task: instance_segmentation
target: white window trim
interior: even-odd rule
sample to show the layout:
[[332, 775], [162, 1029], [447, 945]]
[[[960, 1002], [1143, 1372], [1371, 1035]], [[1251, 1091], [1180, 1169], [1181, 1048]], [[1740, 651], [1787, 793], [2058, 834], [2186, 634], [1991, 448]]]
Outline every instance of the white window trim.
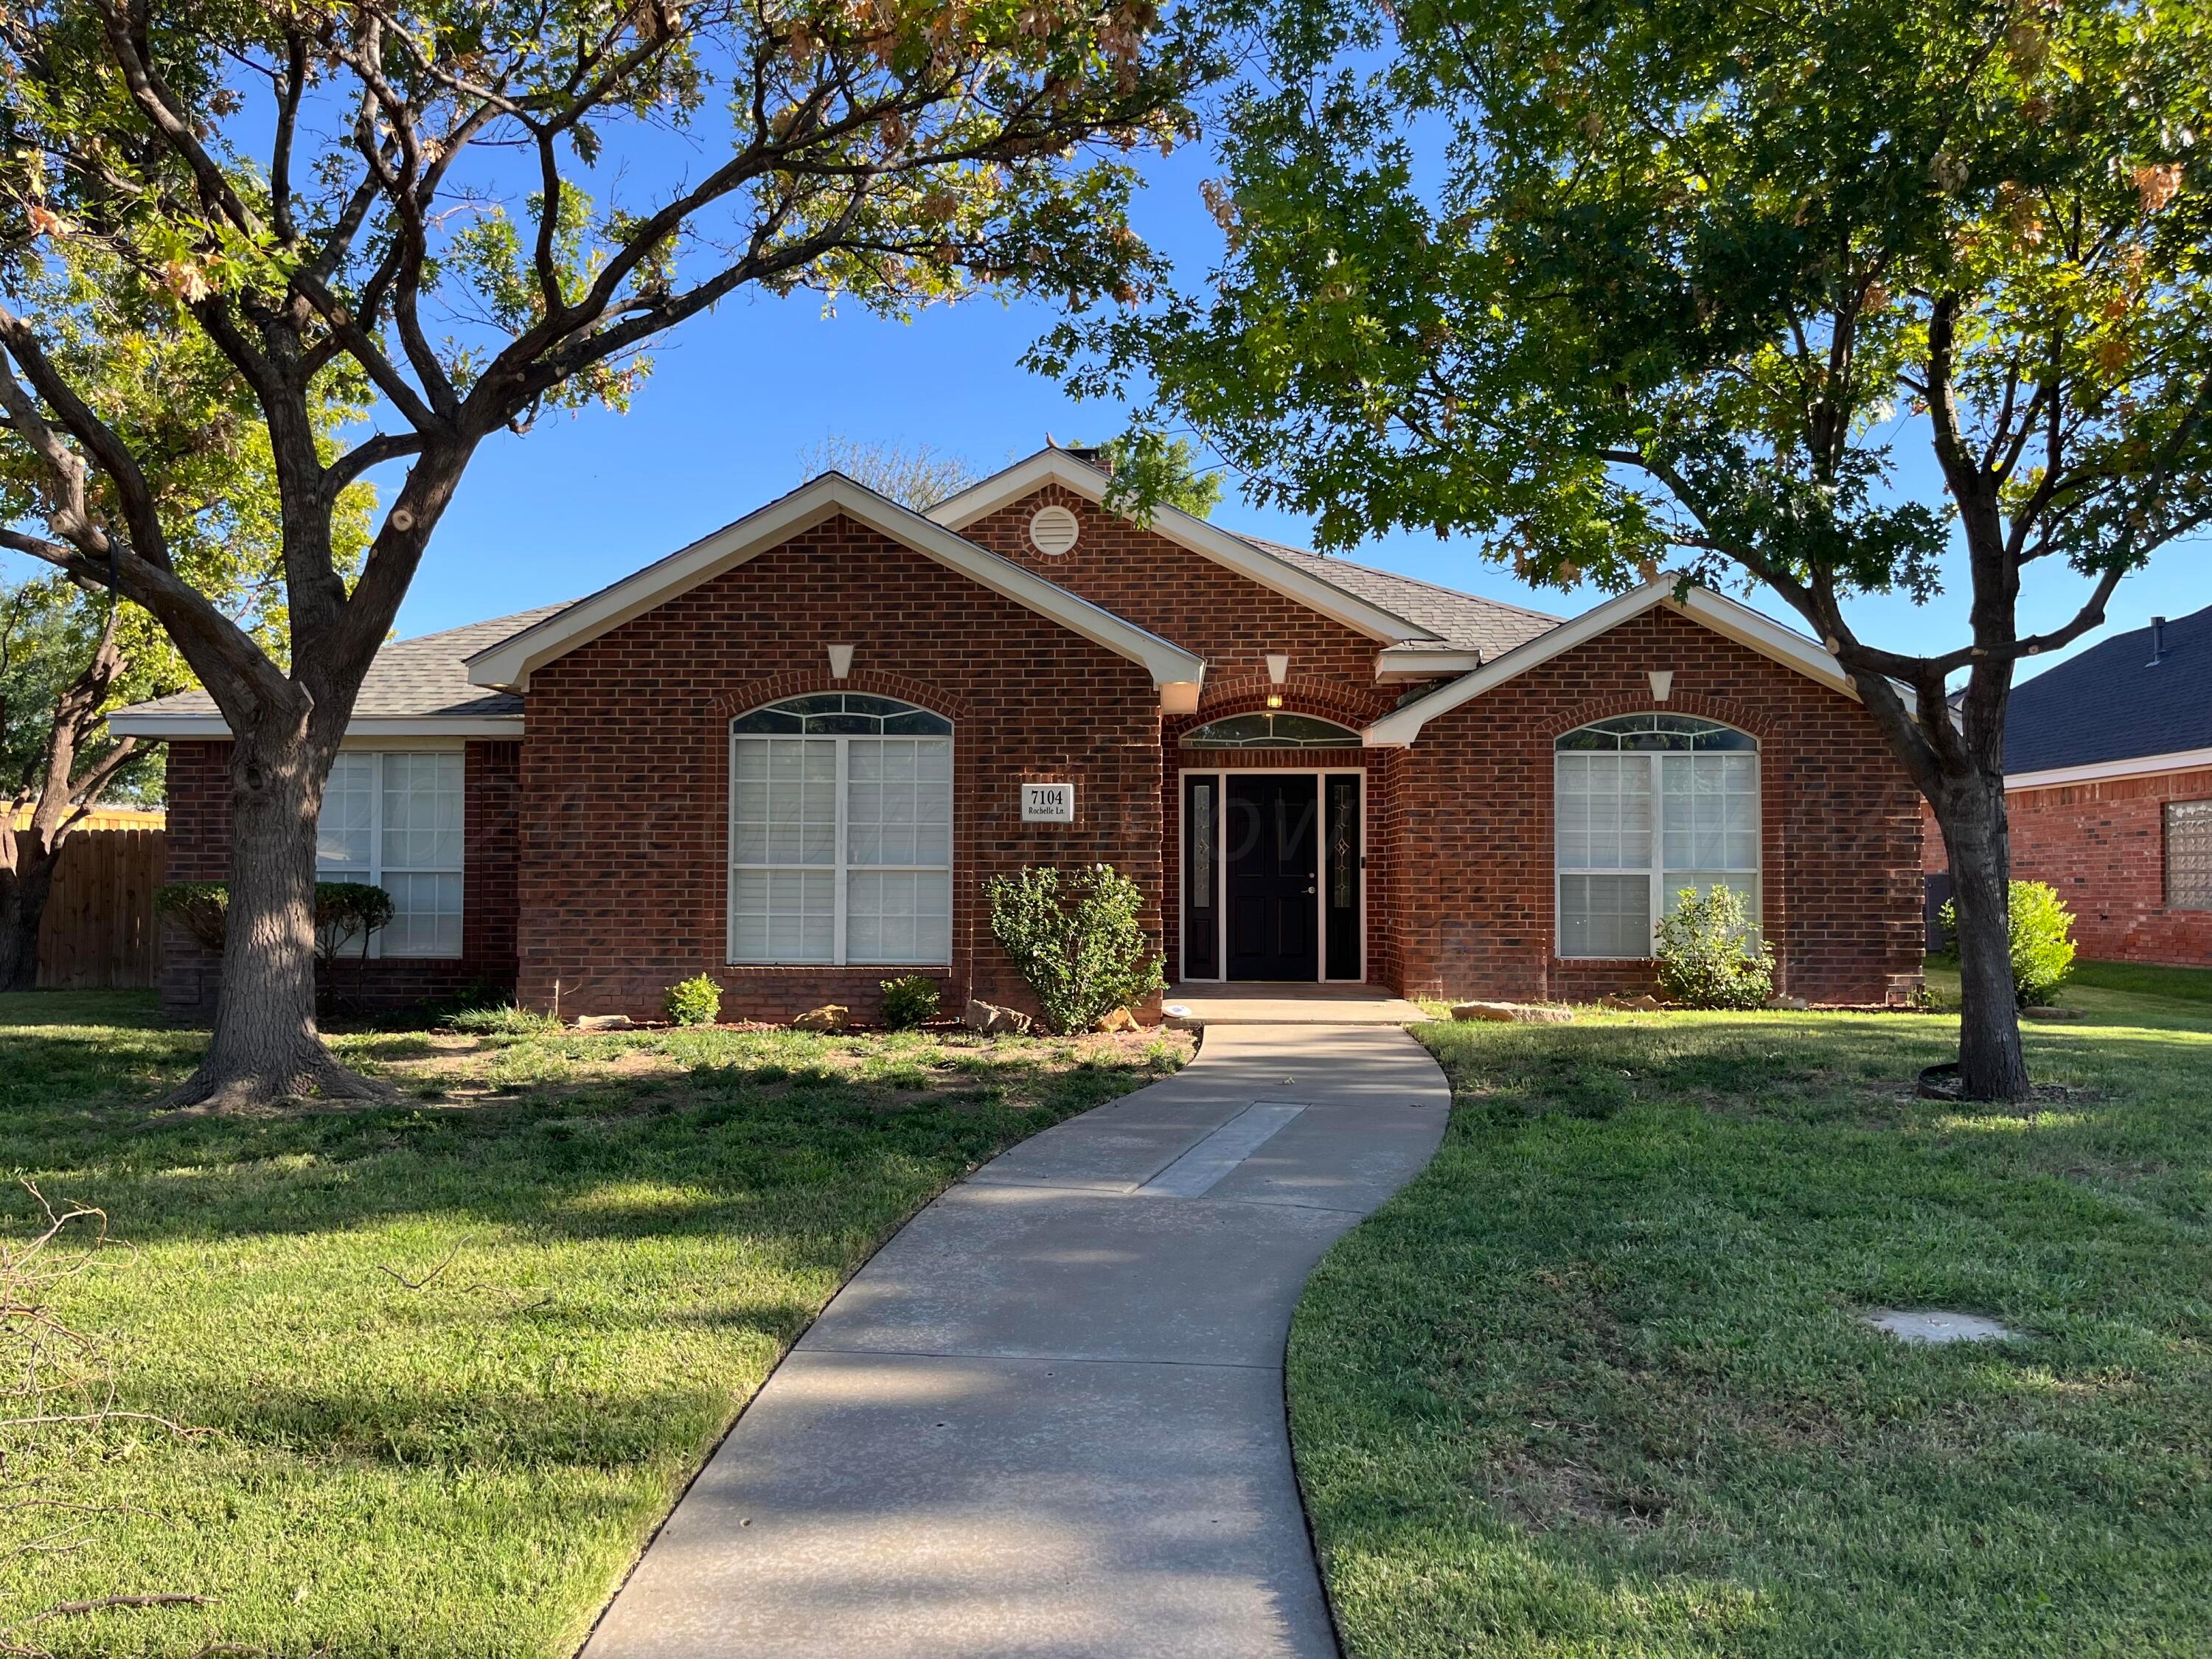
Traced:
[[[370, 759], [374, 763], [370, 795], [368, 871], [339, 871], [326, 876], [320, 859], [317, 860], [315, 880], [361, 881], [383, 888], [386, 875], [452, 875], [461, 882], [460, 915], [462, 936], [459, 946], [450, 955], [431, 951], [385, 950], [386, 928], [379, 928], [369, 936], [368, 955], [369, 959], [454, 961], [466, 960], [467, 893], [466, 760], [462, 758], [461, 863], [452, 869], [439, 867], [387, 866], [384, 861], [385, 763], [387, 757], [448, 757], [455, 752], [452, 748], [435, 750], [343, 750], [342, 755]], [[358, 946], [349, 944], [342, 955], [359, 956]]]
[[[849, 872], [856, 869], [871, 874], [942, 873], [946, 877], [948, 910], [952, 890], [951, 824], [948, 823], [948, 857], [945, 865], [853, 864], [848, 858], [848, 757], [852, 742], [955, 742], [955, 734], [919, 736], [853, 734], [741, 733], [732, 731], [728, 735], [726, 856], [726, 964], [734, 968], [842, 968], [946, 969], [951, 966], [950, 918], [947, 951], [943, 959], [892, 962], [849, 961], [847, 943]], [[741, 862], [735, 858], [738, 744], [747, 741], [770, 743], [779, 740], [836, 744], [834, 860], [827, 865]], [[833, 956], [829, 962], [742, 961], [737, 951], [736, 873], [739, 871], [794, 871], [833, 876]], [[957, 779], [949, 793], [957, 815]], [[957, 750], [948, 758], [957, 765]]]
[[[1559, 819], [1558, 761], [1561, 752], [1555, 748], [1552, 823], [1554, 851], [1553, 956], [1560, 961], [1649, 961], [1656, 959], [1658, 927], [1666, 914], [1665, 813], [1663, 781], [1657, 763], [1670, 754], [1695, 754], [1694, 750], [1613, 751], [1626, 758], [1646, 759], [1651, 806], [1648, 870], [1635, 867], [1565, 866], [1558, 860]], [[1569, 877], [1629, 877], [1648, 873], [1650, 951], [1641, 957], [1626, 957], [1599, 953], [1570, 952], [1564, 945], [1564, 881]], [[1759, 862], [1747, 871], [1717, 866], [1702, 872], [1733, 878], [1747, 876], [1752, 894], [1751, 919], [1754, 926], [1763, 926], [1765, 835], [1764, 831], [1765, 785], [1761, 748], [1716, 752], [1750, 753], [1753, 760], [1759, 823], [1754, 833]]]

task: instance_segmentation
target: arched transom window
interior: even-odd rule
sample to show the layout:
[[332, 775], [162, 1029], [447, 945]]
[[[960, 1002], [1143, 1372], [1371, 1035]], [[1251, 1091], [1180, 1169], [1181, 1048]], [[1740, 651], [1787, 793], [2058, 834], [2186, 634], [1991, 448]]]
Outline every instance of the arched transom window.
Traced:
[[944, 717], [896, 700], [853, 693], [826, 693], [791, 699], [753, 710], [732, 722], [729, 950], [732, 963], [945, 966], [951, 959], [952, 726]]
[[1224, 717], [1185, 733], [1180, 742], [1184, 748], [1274, 750], [1317, 748], [1359, 748], [1362, 741], [1358, 732], [1331, 721], [1310, 715], [1267, 711]]
[[1742, 732], [1710, 720], [1654, 712], [1608, 719], [1563, 734], [1555, 744], [1555, 833], [1559, 955], [1571, 957], [1642, 958], [1651, 956], [1657, 922], [1674, 905], [1680, 890], [1727, 885], [1742, 896], [1748, 915], [1758, 917], [1760, 896], [1759, 777], [1757, 740]]

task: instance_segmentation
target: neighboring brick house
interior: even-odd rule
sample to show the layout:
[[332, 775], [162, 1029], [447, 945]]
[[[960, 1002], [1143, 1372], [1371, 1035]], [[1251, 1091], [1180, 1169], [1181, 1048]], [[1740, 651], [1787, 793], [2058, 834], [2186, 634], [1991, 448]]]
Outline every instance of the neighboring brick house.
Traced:
[[[2014, 688], [2008, 708], [2004, 757], [2013, 876], [2051, 884], [2075, 915], [2076, 946], [2086, 958], [2212, 967], [2212, 607], [2116, 635]], [[1925, 858], [1932, 898], [1948, 892], [1948, 856], [1930, 814], [1924, 828]]]
[[[1917, 985], [1920, 826], [1914, 794], [1831, 659], [1810, 641], [1726, 599], [1654, 583], [1569, 622], [1229, 532], [1169, 508], [1143, 526], [1104, 508], [1108, 477], [1074, 453], [1048, 448], [921, 516], [832, 473], [583, 601], [387, 646], [372, 669], [324, 807], [323, 869], [391, 888], [400, 914], [351, 977], [364, 1000], [512, 993], [528, 1006], [653, 1015], [674, 979], [713, 973], [730, 1015], [779, 1018], [832, 999], [868, 1013], [892, 972], [927, 971], [958, 1000], [1024, 998], [988, 927], [984, 883], [1028, 865], [1110, 862], [1138, 880], [1171, 979], [1366, 981], [1407, 994], [1576, 997], [1648, 987], [1654, 926], [1679, 886], [1727, 881], [1746, 892], [1778, 948], [1783, 990], [1826, 1002], [1897, 1001]], [[170, 742], [171, 854], [177, 875], [219, 877], [227, 851], [227, 744], [211, 702], [190, 694], [118, 713], [116, 728]], [[209, 959], [173, 939], [164, 993], [177, 1011], [205, 1012], [215, 986]]]

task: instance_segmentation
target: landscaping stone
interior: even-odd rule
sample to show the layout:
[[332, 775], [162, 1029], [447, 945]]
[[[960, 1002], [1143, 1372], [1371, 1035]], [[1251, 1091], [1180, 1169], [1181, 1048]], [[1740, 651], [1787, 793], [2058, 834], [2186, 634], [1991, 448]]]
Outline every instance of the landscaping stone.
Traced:
[[1806, 999], [1796, 997], [1775, 997], [1770, 999], [1765, 1006], [1768, 1009], [1778, 1011], [1802, 1012], [1809, 1011], [1811, 1005]]
[[635, 1023], [628, 1015], [617, 1014], [581, 1015], [575, 1019], [575, 1028], [580, 1030], [620, 1030], [635, 1029]]
[[1601, 999], [1601, 1006], [1617, 1011], [1638, 1012], [1656, 1012], [1663, 1010], [1666, 1006], [1660, 999], [1650, 994], [1643, 994], [1633, 996], [1609, 994]]
[[851, 1011], [844, 1006], [831, 1004], [819, 1006], [799, 1014], [790, 1022], [792, 1028], [799, 1030], [821, 1031], [842, 1030], [849, 1022]]
[[2046, 1020], [2070, 1020], [2083, 1018], [2085, 1011], [2076, 1008], [2043, 1005], [2027, 1006], [2021, 1011], [2025, 1017]]
[[1098, 1032], [1111, 1033], [1134, 1030], [1139, 1028], [1139, 1022], [1133, 1012], [1126, 1007], [1119, 1007], [1102, 1015], [1094, 1024], [1093, 1029]]
[[1553, 1006], [1490, 1001], [1471, 1001], [1454, 1005], [1450, 1012], [1455, 1020], [1502, 1023], [1561, 1024], [1572, 1022], [1574, 1016], [1571, 1010]]
[[964, 1011], [963, 1023], [969, 1028], [986, 1034], [1028, 1035], [1032, 1023], [1028, 1015], [1017, 1010], [972, 998]]
[[1865, 1323], [1911, 1344], [1936, 1344], [2016, 1340], [2021, 1334], [1993, 1319], [1974, 1314], [1943, 1310], [1875, 1310], [1863, 1316]]

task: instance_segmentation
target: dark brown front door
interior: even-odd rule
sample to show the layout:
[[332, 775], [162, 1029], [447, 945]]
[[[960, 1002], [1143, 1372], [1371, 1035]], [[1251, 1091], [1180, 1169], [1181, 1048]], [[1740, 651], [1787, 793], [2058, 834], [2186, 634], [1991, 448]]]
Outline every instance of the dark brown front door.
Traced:
[[1233, 980], [1316, 981], [1320, 969], [1318, 857], [1321, 842], [1317, 780], [1312, 775], [1237, 775], [1228, 774], [1223, 826], [1227, 888], [1227, 977]]

